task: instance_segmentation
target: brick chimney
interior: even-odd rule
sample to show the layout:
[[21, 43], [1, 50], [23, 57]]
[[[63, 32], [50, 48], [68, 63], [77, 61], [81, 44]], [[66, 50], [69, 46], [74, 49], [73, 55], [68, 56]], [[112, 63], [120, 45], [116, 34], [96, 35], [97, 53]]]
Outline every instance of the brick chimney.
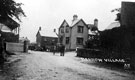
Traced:
[[72, 22], [73, 22], [78, 19], [78, 16], [77, 15], [73, 15], [73, 19]]
[[94, 26], [97, 27], [98, 27], [98, 19], [94, 19]]

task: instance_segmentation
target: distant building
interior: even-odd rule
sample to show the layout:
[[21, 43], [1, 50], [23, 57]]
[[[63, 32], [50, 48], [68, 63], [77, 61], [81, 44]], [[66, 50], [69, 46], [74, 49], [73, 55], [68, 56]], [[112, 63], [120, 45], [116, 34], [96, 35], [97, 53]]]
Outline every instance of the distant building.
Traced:
[[24, 43], [24, 41], [28, 41], [26, 42], [30, 43], [30, 40], [26, 37], [20, 37], [19, 39], [19, 43]]
[[65, 45], [66, 49], [76, 49], [76, 47], [82, 47], [84, 46], [86, 41], [88, 40], [89, 34], [91, 32], [92, 35], [94, 33], [90, 31], [95, 28], [96, 26], [96, 29], [98, 25], [98, 21], [97, 18], [94, 22], [94, 24], [86, 24], [83, 19], [78, 19], [78, 16], [76, 15], [74, 15], [73, 18], [71, 25], [68, 24], [66, 20], [63, 21], [59, 28], [59, 42]]
[[29, 44], [29, 49], [31, 50], [35, 50], [37, 45], [36, 42], [33, 42]]
[[58, 38], [55, 33], [53, 33], [49, 35], [45, 32], [47, 31], [41, 31], [41, 27], [40, 27], [36, 35], [36, 40], [37, 46], [43, 48], [44, 50], [49, 49], [50, 49], [55, 45], [57, 44], [58, 40]]

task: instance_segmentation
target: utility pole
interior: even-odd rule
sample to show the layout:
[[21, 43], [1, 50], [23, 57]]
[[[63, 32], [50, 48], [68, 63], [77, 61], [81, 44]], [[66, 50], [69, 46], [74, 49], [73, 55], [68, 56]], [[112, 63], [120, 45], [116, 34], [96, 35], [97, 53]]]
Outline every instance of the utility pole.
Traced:
[[60, 37], [59, 33], [56, 32], [56, 29], [54, 29], [55, 34], [58, 36], [58, 43], [60, 43]]

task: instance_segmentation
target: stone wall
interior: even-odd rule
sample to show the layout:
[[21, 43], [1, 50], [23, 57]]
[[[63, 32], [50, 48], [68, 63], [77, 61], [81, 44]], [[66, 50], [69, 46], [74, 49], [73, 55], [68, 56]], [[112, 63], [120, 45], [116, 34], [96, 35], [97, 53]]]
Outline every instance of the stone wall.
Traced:
[[6, 45], [6, 50], [10, 52], [24, 52], [24, 44], [22, 43], [11, 43], [7, 42]]

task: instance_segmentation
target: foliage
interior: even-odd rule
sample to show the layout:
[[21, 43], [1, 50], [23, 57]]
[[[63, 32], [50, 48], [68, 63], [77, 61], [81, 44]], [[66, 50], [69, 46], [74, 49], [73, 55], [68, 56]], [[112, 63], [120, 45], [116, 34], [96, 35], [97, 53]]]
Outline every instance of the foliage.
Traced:
[[120, 13], [121, 12], [121, 8], [116, 8], [112, 10], [111, 11], [111, 12], [115, 12], [116, 11]]
[[134, 55], [135, 49], [135, 26], [119, 26], [121, 27], [117, 27], [110, 30], [101, 31], [99, 36], [93, 36], [93, 38], [92, 38], [87, 41], [86, 42], [85, 48], [94, 49], [98, 49], [105, 52], [104, 53], [104, 54], [101, 55], [105, 55], [109, 57], [113, 57], [112, 56], [116, 58], [116, 57], [121, 58], [127, 58], [128, 56], [130, 57], [133, 53]]
[[92, 37], [86, 41], [85, 44], [85, 48], [96, 49], [94, 48], [99, 48], [100, 43], [99, 36], [97, 35], [93, 35], [89, 36]]
[[13, 0], [0, 0], [0, 19], [4, 19], [4, 20], [15, 17], [17, 20], [22, 21], [20, 20], [20, 16], [23, 16], [21, 15], [26, 16], [24, 12], [21, 7], [21, 5], [24, 5], [21, 3], [17, 3]]
[[115, 15], [117, 16], [115, 20], [116, 21], [122, 22], [121, 21], [121, 8], [116, 8], [111, 11], [112, 12], [116, 12], [114, 11], [119, 12]]
[[123, 55], [131, 55], [128, 53], [133, 53], [135, 50], [134, 51], [135, 46], [135, 42], [134, 44], [135, 38], [135, 30], [134, 26], [130, 27], [132, 26], [129, 27], [121, 26], [122, 27], [114, 28], [111, 30], [106, 30], [100, 33], [100, 35], [101, 47], [108, 50], [120, 53], [123, 53]]

